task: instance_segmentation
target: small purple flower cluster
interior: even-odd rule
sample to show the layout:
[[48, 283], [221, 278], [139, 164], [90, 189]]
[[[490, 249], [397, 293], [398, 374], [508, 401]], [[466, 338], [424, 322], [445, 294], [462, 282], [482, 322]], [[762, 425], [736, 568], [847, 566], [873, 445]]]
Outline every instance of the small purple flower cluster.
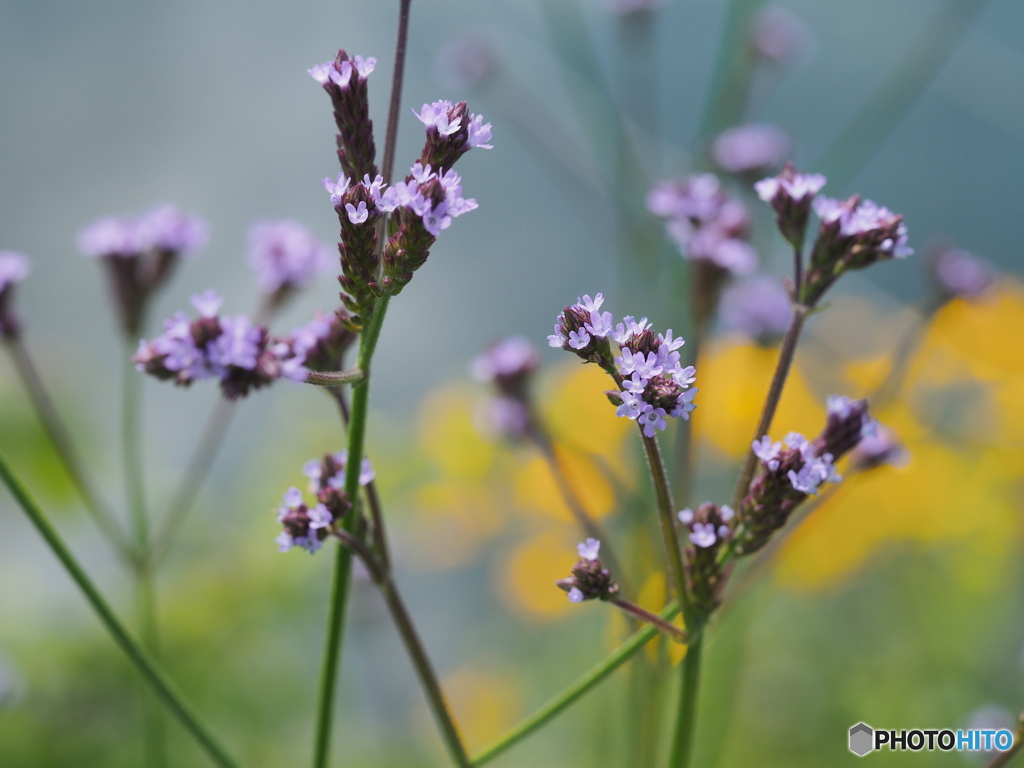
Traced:
[[372, 122], [369, 118], [367, 79], [376, 66], [376, 58], [356, 56], [351, 60], [343, 49], [339, 51], [335, 59], [308, 69], [309, 75], [321, 85], [331, 98], [335, 122], [338, 129], [336, 136], [337, 154], [344, 174], [350, 178], [375, 177], [378, 172], [375, 162], [375, 147]]
[[330, 246], [322, 242], [298, 221], [286, 219], [256, 222], [250, 229], [248, 261], [255, 274], [260, 291], [275, 298], [278, 303], [289, 293], [307, 286], [319, 275], [330, 269], [332, 263]]
[[818, 195], [827, 180], [819, 174], [797, 173], [789, 162], [779, 176], [765, 179], [754, 185], [758, 195], [776, 211], [779, 230], [792, 245], [800, 261], [807, 223], [812, 206], [820, 222], [805, 280], [798, 280], [800, 295], [795, 298], [809, 307], [815, 306], [825, 292], [843, 272], [863, 268], [882, 260], [905, 257], [913, 253], [913, 249], [907, 246], [907, 230], [902, 216], [857, 195], [842, 201]]
[[[549, 345], [574, 352], [587, 362], [597, 363], [614, 378], [620, 389], [608, 395], [619, 403], [616, 412], [618, 416], [637, 421], [646, 437], [653, 437], [656, 431], [667, 429], [667, 417], [687, 419], [696, 406], [692, 401], [699, 390], [688, 388], [694, 383], [696, 372], [693, 366], [682, 367], [678, 350], [686, 342], [681, 338], [673, 338], [671, 329], [663, 335], [653, 333], [646, 318], [637, 321], [629, 315], [616, 325], [610, 312], [600, 312], [604, 296], [598, 292], [593, 300], [587, 294], [559, 315], [552, 335], [548, 337]], [[620, 354], [613, 357], [609, 340], [617, 342]]]
[[27, 277], [31, 269], [31, 265], [27, 257], [16, 252], [4, 250], [0, 252], [0, 338], [15, 336], [18, 332], [20, 324], [12, 308], [13, 298], [15, 287]]
[[529, 385], [531, 378], [539, 363], [539, 355], [526, 337], [516, 336], [500, 340], [471, 363], [471, 373], [476, 380], [493, 385], [498, 393], [491, 403], [486, 416], [488, 426], [500, 434], [516, 438], [525, 437], [532, 425]]
[[218, 315], [223, 300], [214, 290], [208, 290], [202, 294], [193, 296], [191, 301], [200, 316], [192, 321], [181, 311], [165, 321], [163, 333], [150, 341], [142, 340], [133, 360], [137, 369], [163, 380], [173, 379], [177, 385], [187, 386], [197, 380], [218, 377], [225, 397], [235, 399], [270, 383], [282, 374], [282, 362], [270, 348], [267, 330], [261, 326], [254, 326], [246, 315], [227, 317]]
[[731, 523], [735, 520], [735, 512], [727, 505], [718, 506], [708, 501], [695, 511], [688, 508], [678, 512], [678, 518], [687, 532], [687, 546], [685, 560], [686, 582], [691, 604], [699, 616], [707, 616], [719, 605], [724, 584], [723, 572], [718, 559], [719, 552], [728, 542], [732, 535]]
[[432, 166], [439, 169], [449, 169], [466, 152], [473, 148], [491, 149], [492, 127], [490, 123], [483, 123], [483, 116], [469, 113], [465, 101], [454, 104], [446, 99], [423, 105], [419, 113], [413, 112], [426, 128], [427, 139], [419, 162], [424, 166]]
[[589, 537], [585, 542], [579, 544], [577, 550], [580, 558], [572, 570], [572, 576], [556, 581], [556, 585], [566, 593], [570, 602], [576, 603], [596, 599], [606, 600], [615, 598], [619, 591], [619, 586], [612, 578], [610, 572], [604, 568], [599, 558], [600, 541]]
[[308, 323], [293, 330], [286, 338], [274, 341], [270, 349], [281, 362], [281, 376], [296, 382], [307, 382], [310, 371], [335, 371], [340, 369], [345, 351], [354, 343], [356, 336], [348, 327], [346, 314], [340, 310], [330, 315], [319, 311]]
[[933, 281], [940, 295], [940, 299], [944, 301], [959, 297], [974, 299], [988, 291], [996, 279], [996, 272], [992, 266], [973, 254], [958, 248], [945, 246], [933, 249], [927, 259]]
[[700, 263], [712, 265], [726, 273], [744, 276], [755, 271], [758, 261], [756, 252], [748, 242], [750, 222], [746, 206], [728, 193], [714, 174], [706, 173], [658, 183], [646, 197], [647, 208], [655, 215], [667, 219], [666, 230], [684, 257]]
[[734, 530], [735, 552], [742, 555], [756, 551], [765, 545], [773, 533], [784, 525], [792, 511], [810, 495], [816, 494], [823, 483], [841, 481], [834, 463], [858, 445], [862, 439], [876, 434], [877, 424], [868, 414], [866, 401], [831, 395], [827, 403], [827, 423], [821, 434], [813, 442], [796, 432], [789, 433], [780, 444], [765, 436], [753, 442], [752, 449], [760, 462], [762, 472], [752, 482], [737, 512]]
[[[322, 545], [322, 541], [330, 534], [336, 532], [336, 526], [353, 507], [344, 489], [344, 478], [347, 462], [347, 451], [327, 455], [320, 460], [312, 459], [303, 467], [303, 472], [311, 481], [311, 492], [316, 495], [317, 504], [311, 508], [303, 502], [302, 493], [293, 486], [284, 495], [284, 504], [279, 508], [277, 518], [284, 528], [276, 539], [280, 553], [297, 547], [314, 554]], [[373, 481], [375, 474], [369, 460], [365, 458], [361, 461], [359, 483], [364, 486]]]

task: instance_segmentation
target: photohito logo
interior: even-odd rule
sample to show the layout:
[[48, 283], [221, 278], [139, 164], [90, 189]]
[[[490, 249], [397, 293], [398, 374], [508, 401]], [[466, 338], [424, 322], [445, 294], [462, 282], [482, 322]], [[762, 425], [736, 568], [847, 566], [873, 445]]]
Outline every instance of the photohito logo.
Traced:
[[882, 749], [920, 751], [924, 749], [947, 751], [1007, 751], [1013, 746], [1015, 735], [1009, 730], [984, 730], [980, 729], [968, 730], [930, 729], [893, 730], [875, 729], [862, 722], [850, 727], [848, 747], [851, 752], [862, 757], [873, 751]]

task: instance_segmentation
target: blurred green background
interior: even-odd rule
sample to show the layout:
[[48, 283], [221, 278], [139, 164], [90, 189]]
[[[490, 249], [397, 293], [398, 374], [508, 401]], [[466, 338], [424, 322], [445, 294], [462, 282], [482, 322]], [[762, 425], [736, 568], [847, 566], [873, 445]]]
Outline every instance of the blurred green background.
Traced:
[[[1007, 276], [980, 302], [954, 301], [930, 319], [900, 398], [879, 415], [909, 445], [911, 464], [850, 479], [791, 537], [761, 581], [726, 611], [712, 631], [696, 766], [830, 766], [847, 764], [846, 729], [861, 719], [879, 727], [962, 727], [979, 713], [1006, 717], [1024, 707], [1024, 636], [1021, 508], [1024, 500], [1024, 301], [1020, 181], [1024, 176], [1024, 6], [1011, 2], [785, 2], [810, 28], [814, 41], [791, 66], [758, 72], [744, 119], [777, 123], [791, 134], [798, 165], [835, 172], [829, 195], [862, 193], [905, 215], [913, 246], [949, 240], [997, 264]], [[715, 70], [731, 11], [755, 12], [758, 2], [668, 0], [650, 16], [622, 18], [597, 0], [414, 1], [404, 105], [463, 98], [494, 123], [494, 151], [468, 154], [459, 169], [481, 209], [447, 230], [415, 281], [392, 305], [376, 362], [369, 444], [392, 528], [400, 581], [471, 746], [480, 748], [596, 662], [627, 630], [601, 606], [571, 607], [550, 583], [569, 569], [577, 533], [537, 455], [481, 435], [474, 423], [484, 392], [468, 381], [467, 364], [490, 340], [521, 332], [540, 346], [559, 308], [583, 292], [604, 291], [615, 314], [649, 315], [659, 328], [687, 323], [686, 271], [641, 202], [648, 184], [702, 166]], [[260, 217], [297, 217], [332, 243], [338, 226], [318, 179], [336, 173], [330, 106], [305, 70], [341, 48], [380, 59], [369, 86], [381, 144], [398, 3], [0, 2], [0, 246], [30, 254], [36, 268], [17, 296], [27, 339], [105, 495], [118, 499], [120, 349], [100, 270], [73, 249], [75, 231], [101, 214], [133, 213], [165, 199], [206, 217], [213, 233], [207, 253], [184, 265], [152, 314], [163, 318], [207, 286], [224, 293], [228, 313], [251, 311], [258, 294], [244, 261], [247, 226]], [[181, 541], [159, 579], [167, 667], [247, 766], [300, 765], [308, 760], [330, 558], [276, 553], [274, 507], [308, 458], [343, 445], [333, 403], [319, 392], [282, 384], [245, 400]], [[141, 765], [139, 682], [6, 493], [0, 495], [0, 767]], [[817, 431], [827, 393], [867, 394], [881, 381], [898, 340], [921, 317], [914, 303], [926, 289], [921, 258], [916, 257], [843, 280], [831, 308], [811, 323], [773, 433]], [[354, 587], [335, 741], [338, 766], [442, 766], [444, 757], [410, 668], [373, 586], [363, 578]], [[546, 349], [538, 393], [591, 510], [623, 536], [634, 523], [655, 527], [634, 435], [601, 398], [601, 378]], [[672, 649], [655, 647], [538, 735], [495, 761], [495, 766], [649, 766], [661, 752], [655, 712], [671, 710]], [[726, 499], [770, 372], [775, 353], [723, 334], [706, 346], [698, 366], [698, 498]], [[90, 525], [5, 357], [0, 360], [0, 444], [124, 617], [131, 617], [132, 586]], [[218, 395], [212, 386], [182, 390], [146, 382], [146, 462], [152, 507], [161, 510]], [[890, 102], [842, 146], [833, 144], [938, 15], [951, 46], [930, 81]], [[457, 39], [477, 41], [494, 57], [490, 71], [474, 88], [457, 81], [441, 51]], [[277, 326], [282, 332], [336, 303], [337, 286], [327, 277], [291, 306]], [[766, 271], [782, 273], [789, 264], [766, 207], [757, 209], [755, 239]], [[642, 603], [660, 608], [658, 552], [635, 547], [633, 580]], [[962, 765], [961, 754], [872, 754], [879, 764]], [[415, 157], [423, 135], [408, 110], [400, 128], [398, 168]], [[173, 765], [204, 765], [204, 756], [172, 725]], [[611, 122], [617, 112], [633, 150], [631, 165], [620, 165]], [[860, 163], [859, 142], [891, 118], [894, 127]]]

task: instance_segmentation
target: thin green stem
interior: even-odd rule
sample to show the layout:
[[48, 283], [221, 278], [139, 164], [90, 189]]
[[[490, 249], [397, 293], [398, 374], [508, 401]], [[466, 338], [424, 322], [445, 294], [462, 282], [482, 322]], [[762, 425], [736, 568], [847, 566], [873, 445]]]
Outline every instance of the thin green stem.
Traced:
[[688, 768], [692, 757], [695, 732], [696, 718], [704, 638], [702, 634], [694, 639], [688, 647], [686, 655], [683, 660], [681, 679], [681, 693], [674, 740], [669, 764], [670, 768]]
[[[506, 751], [547, 724], [608, 677], [626, 662], [648, 642], [659, 635], [659, 630], [651, 625], [639, 630], [569, 687], [475, 756], [470, 763], [475, 767], [482, 766]], [[673, 601], [658, 615], [667, 621], [671, 621], [679, 612], [677, 603]]]
[[164, 559], [194, 503], [198, 493], [210, 472], [238, 406], [237, 402], [219, 398], [205, 426], [199, 442], [189, 460], [184, 473], [161, 524], [153, 538], [150, 553], [150, 562], [155, 570]]
[[[329, 758], [332, 716], [338, 669], [341, 655], [344, 621], [351, 571], [351, 552], [347, 547], [338, 546], [336, 552], [319, 689], [313, 763], [314, 768], [326, 768]], [[362, 381], [354, 387], [348, 434], [348, 450], [344, 489], [354, 504], [352, 513], [344, 520], [343, 527], [349, 533], [354, 532], [358, 519], [359, 477], [364, 445], [369, 393], [370, 366], [391, 295], [386, 293], [377, 300], [368, 323], [361, 332], [358, 364], [365, 374]]]
[[[160, 659], [159, 624], [157, 610], [157, 603], [154, 574], [150, 564], [143, 564], [136, 572], [137, 601], [143, 643], [155, 659]], [[163, 768], [168, 765], [166, 724], [163, 713], [155, 696], [150, 690], [144, 690], [143, 695], [144, 741], [146, 764]]]
[[81, 591], [114, 640], [173, 715], [190, 734], [214, 763], [225, 768], [238, 768], [238, 764], [228, 754], [219, 741], [194, 711], [156, 660], [127, 630], [65, 544], [43, 510], [34, 501], [12, 471], [4, 456], [0, 453], [0, 477], [37, 530]]
[[[809, 308], [795, 304], [791, 321], [781, 348], [777, 364], [761, 416], [753, 440], [758, 440], [769, 431], [783, 391], [784, 385], [791, 368], [800, 334]], [[738, 510], [755, 472], [757, 459], [752, 449], [747, 452], [745, 461], [737, 480], [732, 501], [733, 508]]]
[[109, 543], [126, 562], [132, 563], [136, 560], [134, 546], [109, 506], [101, 497], [85, 471], [71, 440], [70, 434], [58, 412], [44, 384], [41, 376], [20, 336], [16, 334], [4, 338], [16, 370], [32, 402], [37, 415], [67, 472], [85, 504], [86, 508]]
[[471, 768], [471, 764], [450, 710], [428, 656], [402, 600], [390, 575], [381, 586], [383, 596], [416, 671], [451, 758], [459, 768]]
[[718, 59], [716, 63], [708, 98], [699, 127], [699, 138], [706, 139], [742, 121], [749, 90], [754, 61], [749, 43], [745, 38], [749, 31], [751, 19], [764, 0], [731, 0], [725, 14], [722, 39], [718, 47]]
[[692, 613], [686, 588], [686, 581], [682, 555], [675, 523], [675, 511], [664, 464], [656, 438], [644, 436], [641, 429], [641, 435], [653, 482], [664, 542], [668, 557], [669, 564], [678, 599], [681, 604], [687, 628], [692, 632], [697, 630], [692, 623], [695, 618]]

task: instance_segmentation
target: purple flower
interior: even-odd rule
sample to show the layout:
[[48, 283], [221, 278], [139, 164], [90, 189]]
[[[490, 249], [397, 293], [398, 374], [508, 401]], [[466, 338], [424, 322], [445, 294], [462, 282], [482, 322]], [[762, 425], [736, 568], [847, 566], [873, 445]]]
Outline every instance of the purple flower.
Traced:
[[590, 342], [590, 335], [584, 330], [577, 331], [570, 331], [568, 337], [568, 345], [577, 350], [580, 350], [588, 346]]
[[215, 370], [222, 369], [232, 366], [246, 370], [254, 370], [260, 353], [264, 330], [258, 326], [253, 326], [247, 316], [240, 315], [234, 318], [224, 317], [220, 318], [221, 333], [210, 345], [207, 351], [208, 360]]
[[287, 219], [258, 222], [250, 228], [249, 264], [255, 272], [257, 284], [261, 291], [267, 294], [273, 294], [285, 289], [292, 290], [306, 286], [319, 274], [330, 268], [332, 249], [318, 239], [302, 224], [294, 220]]
[[876, 426], [871, 432], [862, 436], [858, 442], [852, 454], [851, 463], [863, 469], [868, 469], [887, 464], [897, 467], [904, 467], [909, 463], [910, 453], [900, 442], [892, 430], [874, 422]]
[[143, 213], [136, 222], [136, 243], [143, 250], [152, 250], [178, 253], [184, 255], [200, 251], [208, 242], [208, 230], [204, 221], [196, 216], [185, 213], [171, 204], [161, 204]]
[[764, 342], [772, 340], [784, 334], [793, 315], [790, 300], [778, 279], [763, 275], [746, 279], [731, 286], [723, 292], [721, 303], [721, 317], [724, 328], [731, 331], [737, 331]]
[[973, 299], [985, 293], [991, 286], [996, 278], [995, 270], [979, 257], [960, 249], [949, 247], [942, 247], [934, 250], [929, 256], [928, 261], [933, 279], [945, 298], [963, 297]]
[[435, 237], [439, 235], [442, 230], [450, 226], [452, 218], [447, 211], [448, 207], [446, 203], [442, 202], [422, 214], [422, 221], [425, 230]]
[[194, 294], [191, 298], [191, 303], [201, 317], [208, 318], [216, 317], [224, 300], [214, 289], [208, 289], [201, 294]]
[[693, 524], [693, 529], [688, 538], [696, 547], [707, 548], [713, 546], [717, 540], [714, 523], [700, 523], [698, 522]]
[[572, 587], [567, 593], [568, 600], [572, 603], [579, 603], [584, 600], [584, 596], [582, 592], [576, 587]]
[[582, 298], [577, 298], [577, 305], [589, 312], [598, 312], [604, 301], [603, 293], [596, 293], [593, 299], [588, 295], [585, 294]]
[[483, 117], [479, 115], [473, 115], [468, 126], [467, 145], [471, 148], [484, 148], [489, 149], [493, 148], [491, 144], [485, 143], [491, 141], [492, 137], [492, 123], [483, 123]]
[[656, 408], [650, 404], [645, 404], [637, 421], [642, 427], [644, 435], [649, 438], [654, 437], [657, 430], [663, 431], [667, 428], [666, 411], [662, 408]]
[[693, 510], [689, 508], [685, 508], [678, 513], [678, 519], [686, 525], [690, 525], [693, 522], [694, 516]]
[[765, 435], [759, 440], [755, 440], [752, 445], [752, 451], [764, 464], [769, 470], [773, 472], [778, 469], [779, 464], [778, 457], [782, 449], [781, 443], [777, 442], [772, 442], [769, 436]]
[[482, 423], [482, 430], [511, 438], [521, 438], [527, 434], [531, 421], [531, 415], [529, 409], [521, 400], [505, 396], [491, 397], [487, 402], [486, 408], [482, 413], [478, 413], [478, 417]]
[[621, 404], [616, 408], [616, 416], [635, 420], [641, 415], [644, 403], [639, 395], [626, 391], [619, 393]]
[[134, 220], [122, 217], [104, 217], [93, 222], [81, 230], [77, 236], [77, 246], [84, 255], [92, 257], [135, 257], [143, 250], [138, 235], [138, 230]]
[[694, 388], [681, 393], [678, 395], [675, 406], [669, 415], [676, 418], [682, 418], [685, 420], [689, 420], [689, 414], [696, 408], [696, 404], [692, 402], [699, 390], [700, 389]]
[[537, 353], [530, 341], [522, 336], [514, 336], [502, 340], [492, 346], [483, 354], [475, 358], [471, 366], [471, 373], [476, 380], [483, 382], [495, 382], [501, 379], [522, 376], [535, 370], [539, 361]]
[[[347, 464], [347, 450], [328, 455], [330, 472], [325, 475], [323, 471], [323, 463], [314, 459], [307, 462], [303, 469], [303, 473], [312, 480], [324, 486], [340, 489], [344, 488], [344, 480]], [[360, 467], [359, 485], [365, 486], [375, 479], [375, 471], [368, 457], [363, 457]]]
[[31, 263], [26, 256], [12, 251], [0, 250], [0, 296], [24, 280], [31, 271]]
[[599, 540], [593, 538], [589, 538], [584, 542], [578, 544], [577, 549], [580, 558], [587, 560], [597, 560], [599, 556], [599, 552], [601, 544]]
[[340, 208], [342, 204], [342, 198], [347, 191], [351, 184], [350, 179], [343, 173], [339, 173], [336, 181], [329, 178], [323, 178], [322, 183], [326, 191], [328, 191], [332, 205], [336, 208]]
[[717, 166], [726, 172], [735, 174], [752, 173], [780, 166], [786, 158], [790, 150], [790, 139], [778, 126], [763, 124], [753, 124], [728, 129], [717, 136], [711, 148], [711, 156]]
[[449, 135], [457, 131], [461, 126], [461, 118], [457, 118], [453, 121], [449, 121], [449, 113], [453, 108], [452, 101], [442, 100], [428, 104], [424, 104], [418, 114], [414, 109], [413, 114], [423, 123], [426, 128], [436, 128], [441, 135]]
[[360, 201], [357, 207], [350, 203], [346, 203], [345, 208], [350, 222], [355, 225], [365, 222], [369, 214], [365, 201]]

